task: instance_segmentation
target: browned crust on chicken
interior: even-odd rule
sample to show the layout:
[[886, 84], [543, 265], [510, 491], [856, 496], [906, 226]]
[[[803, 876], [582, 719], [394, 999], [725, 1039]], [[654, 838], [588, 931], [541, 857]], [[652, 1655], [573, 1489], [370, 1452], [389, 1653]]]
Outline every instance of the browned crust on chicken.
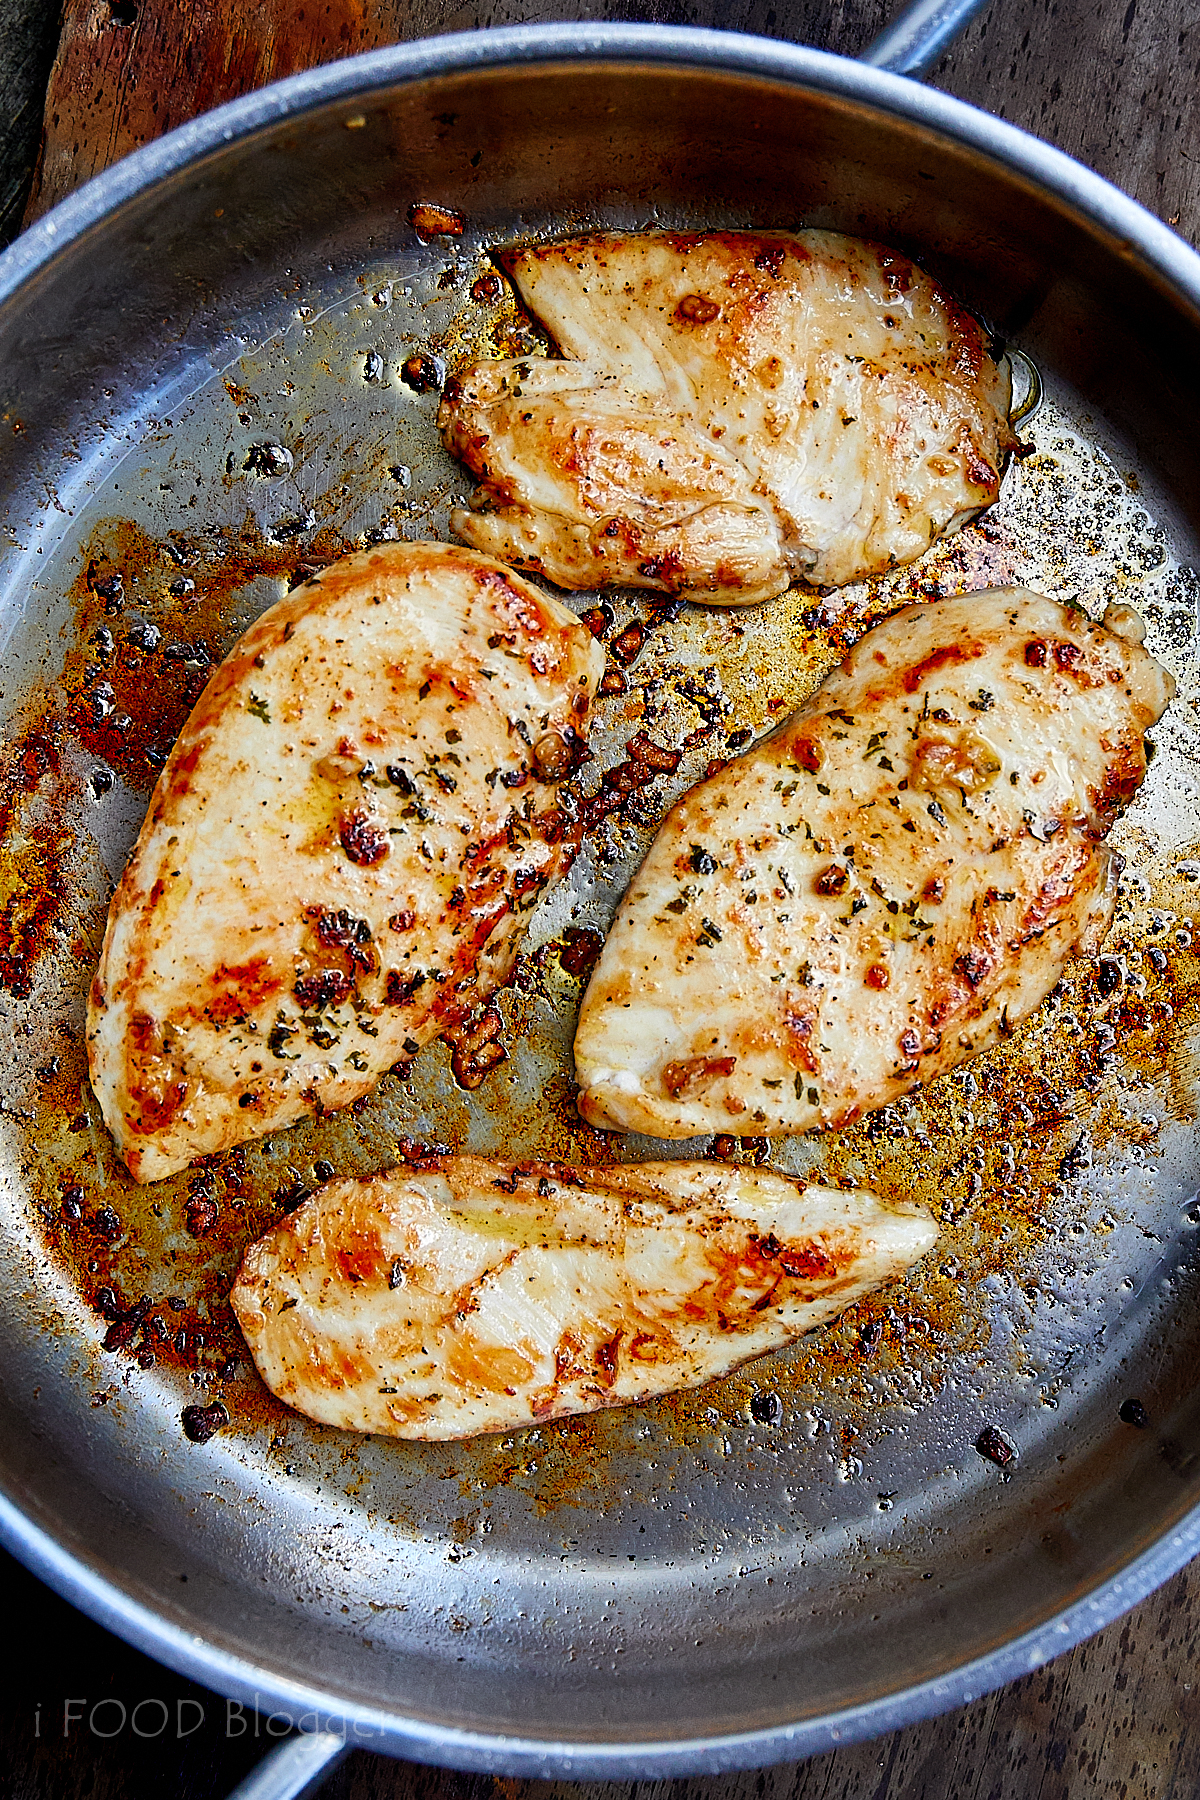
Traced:
[[670, 1138], [710, 1131], [760, 1135], [842, 1125], [983, 1050], [1042, 1001], [1076, 949], [1098, 944], [1113, 917], [1116, 867], [1103, 838], [1145, 776], [1145, 735], [1175, 691], [1171, 677], [1140, 647], [1141, 623], [1129, 608], [1110, 607], [1104, 625], [1025, 590], [1003, 588], [901, 610], [867, 635], [802, 708], [771, 737], [685, 796], [669, 814], [623, 902], [584, 998], [575, 1045], [581, 1111], [591, 1122]]
[[822, 230], [796, 233], [602, 234], [496, 253], [526, 303], [558, 342], [561, 358], [483, 362], [447, 384], [439, 421], [448, 446], [480, 480], [471, 508], [454, 514], [454, 529], [468, 542], [574, 590], [612, 584], [641, 587], [723, 604], [746, 604], [779, 594], [797, 577], [836, 586], [908, 561], [996, 499], [1010, 435], [1008, 366], [993, 361], [983, 329], [914, 263], [883, 247]]
[[131, 1173], [145, 1181], [312, 1113], [344, 1106], [469, 1012], [508, 972], [525, 913], [574, 858], [579, 830], [557, 803], [558, 785], [578, 757], [603, 657], [574, 616], [493, 561], [461, 548], [421, 543], [386, 545], [339, 562], [266, 611], [213, 674], [162, 772], [144, 826], [113, 899], [89, 1008], [88, 1045], [93, 1087]]
[[444, 1439], [515, 1428], [699, 1385], [804, 1334], [915, 1261], [937, 1238], [933, 1223], [918, 1207], [886, 1207], [868, 1193], [816, 1187], [763, 1170], [677, 1162], [597, 1170], [499, 1163], [467, 1156], [425, 1159], [422, 1168], [330, 1183], [248, 1249], [230, 1298], [261, 1375], [279, 1399], [323, 1423], [411, 1438]]

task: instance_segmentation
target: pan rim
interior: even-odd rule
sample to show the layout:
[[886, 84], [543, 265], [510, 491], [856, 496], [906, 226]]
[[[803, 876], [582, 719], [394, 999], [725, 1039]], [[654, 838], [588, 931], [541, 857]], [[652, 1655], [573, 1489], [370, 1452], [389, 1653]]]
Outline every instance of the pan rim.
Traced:
[[959, 1668], [874, 1700], [790, 1724], [704, 1738], [603, 1740], [555, 1740], [452, 1726], [361, 1703], [329, 1706], [331, 1695], [314, 1686], [258, 1667], [242, 1655], [213, 1645], [199, 1634], [164, 1617], [37, 1524], [6, 1494], [0, 1492], [0, 1544], [62, 1597], [123, 1640], [220, 1695], [336, 1736], [358, 1747], [462, 1771], [542, 1779], [654, 1779], [678, 1775], [710, 1775], [805, 1759], [894, 1731], [968, 1704], [1037, 1669], [1101, 1630], [1147, 1597], [1200, 1552], [1200, 1507], [1195, 1508], [1116, 1574], [1048, 1620]]
[[359, 55], [290, 77], [215, 108], [128, 155], [69, 195], [0, 252], [0, 305], [108, 214], [205, 157], [276, 123], [403, 82], [493, 70], [590, 61], [672, 66], [751, 75], [862, 101], [926, 126], [1019, 172], [1065, 201], [1156, 271], [1200, 312], [1200, 254], [1138, 201], [1054, 146], [953, 96], [846, 57], [747, 34], [680, 26], [554, 24], [510, 27], [418, 40]]
[[[725, 73], [809, 88], [903, 117], [992, 160], [1063, 201], [1200, 316], [1200, 255], [1154, 215], [1097, 174], [1029, 133], [915, 81], [814, 49], [742, 34], [673, 26], [556, 24], [457, 34], [394, 46], [300, 74], [219, 107], [133, 153], [59, 203], [0, 255], [0, 307], [110, 215], [191, 166], [284, 120], [419, 80], [591, 62]], [[453, 1727], [360, 1703], [329, 1708], [330, 1694], [272, 1671], [187, 1629], [140, 1598], [91, 1558], [60, 1543], [8, 1490], [0, 1493], [0, 1543], [70, 1602], [138, 1648], [223, 1695], [293, 1709], [362, 1745], [452, 1768], [548, 1778], [629, 1779], [728, 1771], [803, 1758], [887, 1732], [962, 1705], [1034, 1669], [1110, 1623], [1168, 1579], [1200, 1550], [1200, 1505], [1163, 1532], [1156, 1542], [1053, 1618], [945, 1675], [858, 1705], [791, 1724], [708, 1738], [556, 1741]]]

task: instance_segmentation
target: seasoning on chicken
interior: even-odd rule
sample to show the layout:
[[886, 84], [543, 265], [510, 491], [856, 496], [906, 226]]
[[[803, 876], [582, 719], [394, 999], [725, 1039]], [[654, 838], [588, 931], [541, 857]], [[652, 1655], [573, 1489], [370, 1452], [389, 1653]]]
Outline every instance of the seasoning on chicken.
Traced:
[[582, 733], [603, 664], [600, 649], [573, 615], [488, 558], [443, 544], [391, 544], [341, 560], [267, 610], [214, 673], [161, 774], [145, 824], [114, 896], [87, 1019], [91, 1079], [109, 1127], [135, 1179], [157, 1180], [198, 1157], [354, 1100], [426, 1042], [461, 1021], [510, 969], [524, 913], [573, 860], [579, 833], [557, 801], [558, 786], [583, 754]]
[[925, 273], [895, 251], [828, 231], [605, 234], [497, 253], [524, 301], [560, 346], [561, 358], [484, 362], [447, 384], [439, 420], [447, 445], [481, 481], [470, 510], [456, 510], [452, 526], [468, 543], [573, 590], [615, 585], [648, 588], [719, 604], [748, 604], [780, 594], [797, 578], [833, 587], [909, 562], [995, 500], [1011, 436], [1009, 365], [992, 357], [985, 331]]
[[1141, 646], [1142, 622], [1129, 607], [1110, 605], [1102, 623], [1023, 589], [981, 591], [899, 611], [866, 635], [806, 703], [768, 739], [688, 794], [671, 811], [625, 896], [584, 998], [575, 1044], [580, 1110], [590, 1122], [677, 1139], [708, 1131], [765, 1136], [842, 1125], [979, 1053], [1041, 1002], [1073, 953], [1095, 950], [1111, 923], [1119, 861], [1102, 840], [1146, 773], [1144, 735], [1174, 694], [1174, 681]]
[[231, 1294], [232, 1304], [264, 1382], [284, 1402], [324, 1424], [418, 1439], [449, 1439], [509, 1429], [700, 1385], [802, 1335], [914, 1263], [937, 1239], [933, 1221], [915, 1205], [886, 1206], [868, 1192], [812, 1187], [766, 1170], [676, 1162], [583, 1170], [543, 1164], [516, 1166], [466, 1156], [429, 1159], [420, 1173], [399, 1169], [368, 1179], [333, 1180], [249, 1248]]

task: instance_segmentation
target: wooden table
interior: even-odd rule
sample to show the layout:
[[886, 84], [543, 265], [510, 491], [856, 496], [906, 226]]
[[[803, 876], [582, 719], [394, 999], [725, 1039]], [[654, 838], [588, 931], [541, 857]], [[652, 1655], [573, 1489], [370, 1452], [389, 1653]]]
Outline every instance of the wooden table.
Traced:
[[[355, 1754], [321, 1790], [325, 1800], [380, 1800], [400, 1795], [443, 1800], [628, 1800], [669, 1793], [678, 1800], [1083, 1800], [1186, 1800], [1200, 1792], [1200, 1667], [1192, 1609], [1200, 1598], [1200, 1577], [1192, 1567], [1110, 1629], [1040, 1671], [969, 1707], [860, 1746], [742, 1777], [649, 1784], [538, 1783], [459, 1775]], [[222, 100], [314, 64], [429, 32], [561, 17], [652, 20], [742, 29], [855, 54], [893, 10], [881, 0], [800, 0], [783, 17], [773, 0], [565, 0], [499, 0], [447, 10], [435, 0], [116, 0], [66, 0], [60, 43], [46, 95], [43, 145], [26, 216], [30, 220], [116, 158]], [[1163, 217], [1194, 245], [1200, 243], [1200, 11], [1195, 0], [998, 0], [934, 72], [934, 84], [1029, 129], [1092, 166]], [[0, 1703], [0, 1791], [14, 1800], [96, 1800], [161, 1793], [173, 1800], [219, 1800], [256, 1759], [253, 1737], [226, 1734], [224, 1704], [111, 1639], [2, 1558], [9, 1644], [20, 1655]], [[104, 1739], [75, 1724], [63, 1737], [64, 1701], [109, 1695], [126, 1703], [161, 1695], [184, 1725], [205, 1721], [186, 1735], [139, 1740], [128, 1727]], [[35, 45], [44, 39], [43, 0], [0, 0], [0, 38]]]

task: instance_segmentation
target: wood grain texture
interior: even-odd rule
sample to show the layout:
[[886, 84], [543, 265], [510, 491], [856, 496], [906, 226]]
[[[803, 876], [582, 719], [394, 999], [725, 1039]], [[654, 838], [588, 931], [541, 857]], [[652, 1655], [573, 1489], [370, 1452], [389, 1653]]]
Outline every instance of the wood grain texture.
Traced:
[[[460, 1775], [356, 1753], [325, 1785], [326, 1800], [803, 1800], [1191, 1800], [1200, 1790], [1200, 1569], [1187, 1569], [1123, 1620], [1037, 1673], [942, 1718], [797, 1764], [737, 1776], [628, 1784], [536, 1783]], [[642, 19], [743, 29], [855, 54], [893, 10], [879, 0], [608, 0], [490, 0], [449, 8], [440, 0], [190, 0], [67, 0], [61, 42], [48, 93], [42, 157], [28, 216], [34, 217], [117, 157], [211, 106], [298, 69], [431, 31], [468, 29], [547, 18]], [[999, 0], [933, 72], [933, 83], [1032, 131], [1092, 166], [1200, 244], [1200, 11], [1195, 0]], [[104, 1800], [161, 1789], [178, 1800], [214, 1800], [246, 1769], [247, 1745], [213, 1726], [181, 1746], [144, 1746], [83, 1736], [68, 1742], [33, 1739], [34, 1686], [50, 1709], [101, 1671], [110, 1691], [173, 1697], [195, 1691], [81, 1620], [73, 1641], [88, 1648], [86, 1662], [72, 1661], [60, 1635], [0, 1708], [0, 1791], [18, 1800]], [[49, 1595], [41, 1609], [68, 1624], [76, 1616]]]

